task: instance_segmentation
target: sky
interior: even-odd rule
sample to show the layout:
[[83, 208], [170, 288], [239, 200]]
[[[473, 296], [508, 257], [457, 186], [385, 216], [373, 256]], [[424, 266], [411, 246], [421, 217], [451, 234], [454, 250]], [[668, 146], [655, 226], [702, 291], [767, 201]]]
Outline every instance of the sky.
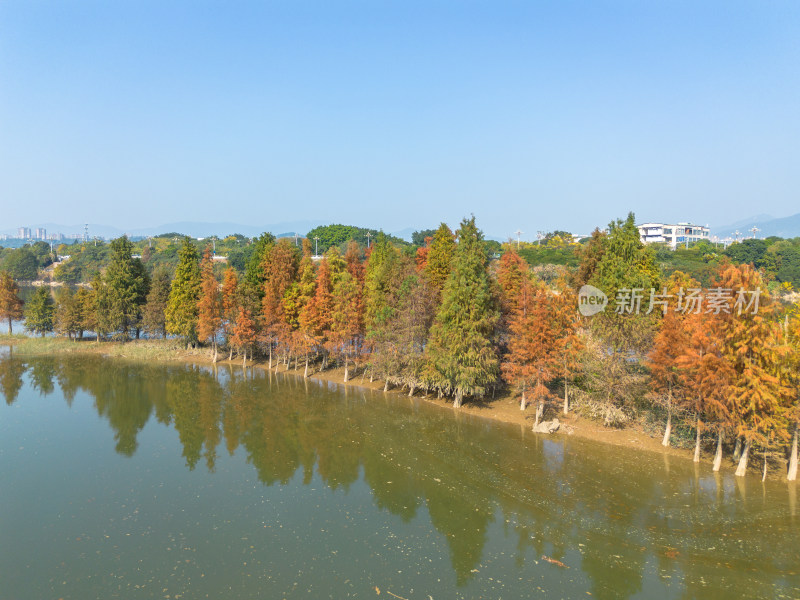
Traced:
[[364, 0], [360, 1], [76, 1], [4, 0], [0, 3], [0, 230], [41, 223], [102, 223], [128, 230], [178, 221], [218, 221], [252, 224], [318, 220], [395, 230], [434, 228], [442, 221], [454, 226], [471, 213], [488, 235], [535, 239], [536, 232], [562, 229], [584, 234], [634, 210], [638, 221], [685, 221], [719, 226], [762, 213], [779, 217], [800, 212], [800, 3], [793, 0], [649, 1]]

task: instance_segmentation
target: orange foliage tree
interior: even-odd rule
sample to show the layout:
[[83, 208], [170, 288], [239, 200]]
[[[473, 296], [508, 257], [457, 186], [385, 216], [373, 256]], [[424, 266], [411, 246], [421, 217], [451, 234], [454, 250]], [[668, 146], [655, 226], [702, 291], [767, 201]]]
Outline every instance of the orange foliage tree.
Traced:
[[230, 348], [229, 361], [232, 356], [233, 346], [230, 342], [238, 313], [239, 302], [238, 301], [238, 278], [234, 267], [228, 267], [225, 271], [222, 288], [222, 325], [226, 340]]
[[221, 325], [220, 296], [218, 283], [213, 273], [212, 247], [208, 245], [205, 250], [200, 266], [201, 276], [201, 283], [200, 296], [198, 300], [198, 318], [197, 331], [199, 342], [211, 342], [213, 347], [213, 362], [217, 362], [217, 338]]

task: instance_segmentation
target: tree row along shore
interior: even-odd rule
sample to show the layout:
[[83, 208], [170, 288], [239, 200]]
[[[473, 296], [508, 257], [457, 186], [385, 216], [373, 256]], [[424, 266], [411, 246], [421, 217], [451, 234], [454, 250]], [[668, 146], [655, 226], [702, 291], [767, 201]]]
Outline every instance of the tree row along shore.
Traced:
[[713, 451], [715, 472], [727, 453], [738, 463], [735, 475], [745, 475], [749, 463], [760, 459], [764, 478], [770, 465], [796, 480], [800, 407], [800, 308], [772, 292], [768, 274], [750, 264], [721, 260], [713, 267], [707, 289], [687, 273], [660, 269], [653, 248], [642, 245], [632, 214], [596, 232], [577, 250], [578, 265], [532, 270], [513, 242], [490, 250], [473, 218], [463, 220], [455, 233], [444, 223], [417, 246], [402, 246], [379, 232], [367, 247], [352, 240], [315, 257], [312, 241], [263, 235], [254, 242], [247, 264], [219, 271], [210, 245], [201, 256], [194, 242], [184, 237], [174, 273], [133, 255], [133, 244], [125, 237], [111, 241], [108, 267], [94, 274], [90, 286], [57, 290], [39, 286], [23, 306], [17, 284], [8, 272], [0, 272], [0, 319], [25, 319], [26, 330], [38, 335], [54, 331], [76, 341], [91, 333], [98, 343], [149, 336], [179, 338], [186, 347], [206, 348], [215, 363], [223, 352], [229, 360], [263, 359], [267, 366], [292, 366], [305, 376], [339, 366], [345, 383], [355, 375], [383, 382], [383, 387], [451, 399], [455, 408], [476, 399], [489, 403], [499, 394], [513, 394], [536, 428], [541, 422], [572, 411], [616, 429], [631, 423], [661, 423], [664, 444], [693, 444], [695, 462], [706, 444]]

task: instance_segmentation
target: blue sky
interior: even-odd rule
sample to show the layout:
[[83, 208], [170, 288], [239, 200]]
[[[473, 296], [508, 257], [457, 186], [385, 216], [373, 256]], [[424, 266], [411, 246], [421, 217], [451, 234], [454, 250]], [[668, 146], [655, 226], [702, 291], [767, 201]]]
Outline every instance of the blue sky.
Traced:
[[682, 220], [721, 225], [759, 213], [783, 216], [800, 211], [800, 3], [780, 0], [743, 2], [633, 1], [538, 2], [403, 0], [247, 2], [119, 2], [4, 0], [0, 12], [0, 230], [40, 222], [99, 223], [134, 229], [174, 221], [226, 221], [252, 224], [315, 219], [380, 227], [388, 231], [453, 224], [472, 212], [487, 234], [508, 235], [520, 227], [524, 239], [554, 228], [585, 232], [633, 209], [639, 220]]

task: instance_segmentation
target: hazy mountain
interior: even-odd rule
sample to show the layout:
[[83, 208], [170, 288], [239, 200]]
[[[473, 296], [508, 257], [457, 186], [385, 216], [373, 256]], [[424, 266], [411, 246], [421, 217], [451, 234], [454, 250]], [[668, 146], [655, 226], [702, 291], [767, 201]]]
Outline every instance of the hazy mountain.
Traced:
[[740, 237], [752, 237], [751, 229], [756, 226], [759, 230], [756, 234], [758, 238], [764, 238], [772, 236], [791, 238], [800, 236], [800, 213], [790, 216], [779, 218], [774, 218], [767, 215], [760, 215], [725, 226], [712, 227], [711, 234], [720, 238], [733, 237], [736, 231], [740, 232]]

